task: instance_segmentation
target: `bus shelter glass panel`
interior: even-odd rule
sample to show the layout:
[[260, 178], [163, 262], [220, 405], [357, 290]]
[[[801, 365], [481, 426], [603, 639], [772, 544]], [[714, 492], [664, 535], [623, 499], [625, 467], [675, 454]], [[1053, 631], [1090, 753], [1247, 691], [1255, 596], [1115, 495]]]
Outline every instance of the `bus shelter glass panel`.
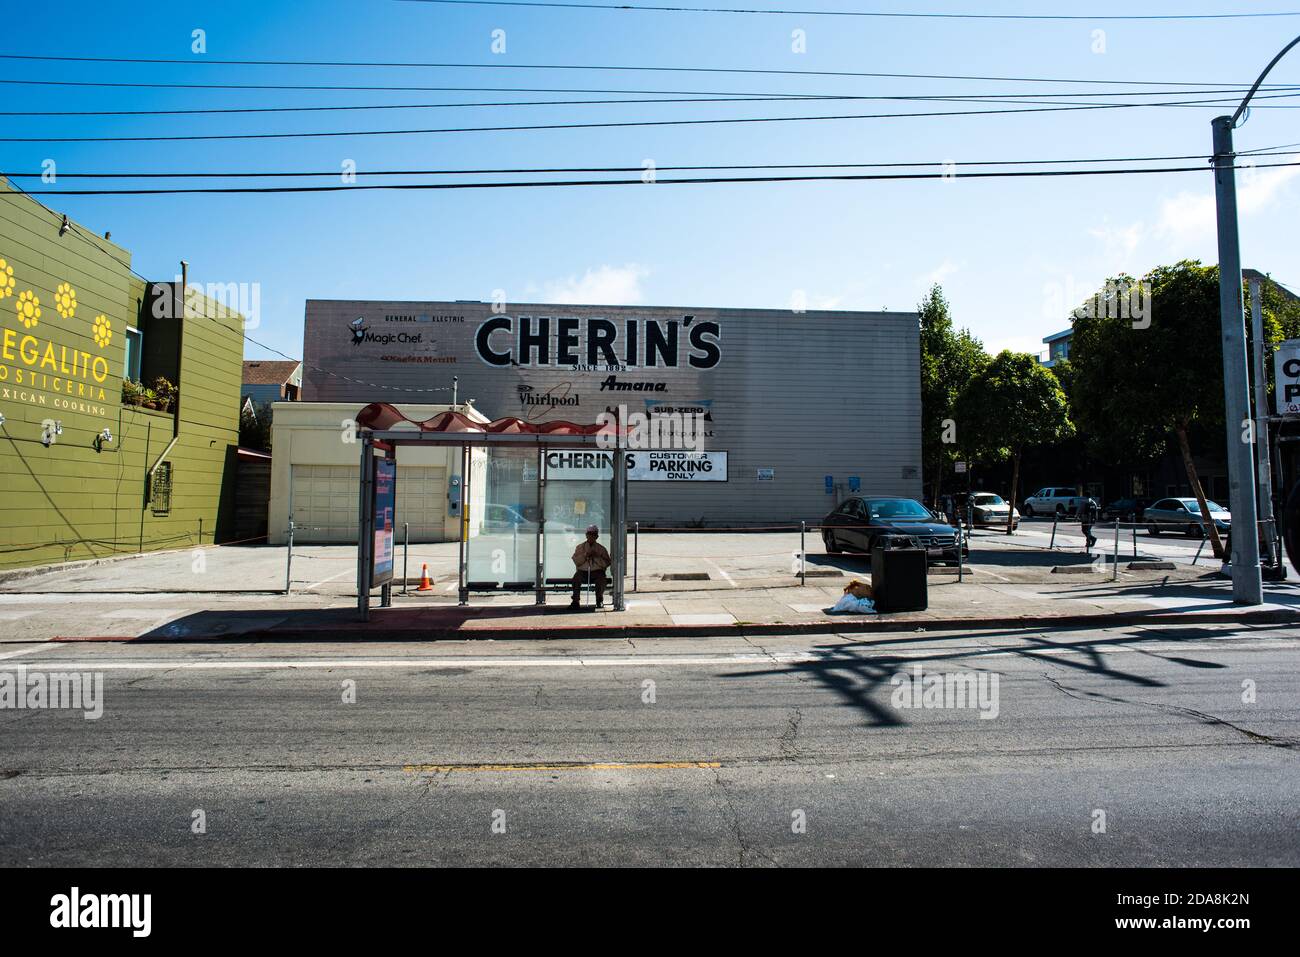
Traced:
[[480, 516], [474, 513], [467, 549], [467, 580], [471, 586], [536, 586], [539, 504], [538, 455], [536, 449], [487, 447], [483, 489], [470, 488], [471, 496], [485, 503]]
[[613, 556], [614, 550], [611, 526], [612, 502], [613, 451], [600, 450], [547, 450], [543, 456], [546, 478], [543, 500], [544, 526], [544, 579], [549, 582], [570, 581], [574, 574], [573, 552], [585, 538], [585, 529], [594, 523], [599, 531], [599, 540]]

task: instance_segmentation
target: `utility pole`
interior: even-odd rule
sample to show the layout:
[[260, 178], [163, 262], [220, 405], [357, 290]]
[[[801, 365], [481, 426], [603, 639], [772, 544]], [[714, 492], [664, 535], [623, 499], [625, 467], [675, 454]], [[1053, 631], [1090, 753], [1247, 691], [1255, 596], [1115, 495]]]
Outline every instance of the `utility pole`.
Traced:
[[1270, 61], [1232, 116], [1219, 116], [1212, 121], [1220, 279], [1221, 334], [1223, 362], [1230, 505], [1233, 530], [1230, 556], [1234, 602], [1255, 606], [1263, 600], [1255, 490], [1255, 464], [1251, 446], [1243, 431], [1251, 426], [1235, 178], [1233, 132], [1255, 92], [1276, 63], [1300, 41], [1297, 36]]
[[1249, 605], [1262, 604], [1262, 581], [1260, 568], [1252, 443], [1247, 442], [1244, 430], [1251, 427], [1236, 198], [1233, 138], [1233, 118], [1224, 116], [1212, 120], [1213, 133], [1220, 283], [1221, 335], [1223, 362], [1230, 509], [1232, 517], [1232, 527], [1230, 563], [1234, 602]]

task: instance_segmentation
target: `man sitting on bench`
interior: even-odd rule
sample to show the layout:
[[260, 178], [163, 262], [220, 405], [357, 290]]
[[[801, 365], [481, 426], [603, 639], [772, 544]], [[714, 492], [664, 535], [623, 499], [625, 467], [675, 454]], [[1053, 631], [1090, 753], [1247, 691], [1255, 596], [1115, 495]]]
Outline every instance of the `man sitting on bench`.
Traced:
[[580, 595], [583, 584], [589, 582], [594, 584], [596, 596], [596, 608], [603, 608], [603, 597], [606, 581], [605, 571], [612, 563], [609, 553], [598, 541], [598, 527], [593, 524], [586, 527], [586, 541], [578, 545], [573, 554], [572, 559], [577, 569], [573, 578], [573, 594], [570, 608], [580, 608]]

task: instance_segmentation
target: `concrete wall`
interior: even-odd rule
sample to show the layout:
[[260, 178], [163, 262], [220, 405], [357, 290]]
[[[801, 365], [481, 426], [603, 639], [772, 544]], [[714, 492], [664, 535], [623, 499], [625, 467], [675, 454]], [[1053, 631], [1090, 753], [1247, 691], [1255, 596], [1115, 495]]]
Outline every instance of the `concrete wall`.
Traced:
[[[637, 481], [629, 484], [628, 520], [652, 523], [762, 524], [821, 519], [848, 491], [850, 476], [858, 477], [863, 493], [921, 495], [918, 316], [910, 312], [792, 312], [779, 310], [509, 304], [500, 315], [488, 303], [307, 300], [304, 347], [304, 398], [319, 401], [390, 402], [402, 408], [408, 400], [449, 394], [453, 376], [459, 376], [459, 393], [490, 417], [517, 416], [537, 421], [595, 422], [600, 412], [625, 404], [629, 413], [683, 407], [707, 410], [704, 449], [727, 452], [726, 482]], [[652, 330], [661, 339], [676, 336], [676, 349], [648, 350]], [[539, 336], [536, 348], [526, 350], [518, 335], [522, 328]], [[825, 491], [825, 475], [833, 476], [834, 492]]]
[[[237, 444], [242, 335], [240, 318], [206, 303], [202, 319], [186, 319], [183, 353], [175, 352], [179, 319], [155, 317], [150, 287], [130, 273], [130, 253], [77, 225], [60, 236], [62, 216], [0, 184], [0, 411], [6, 419], [0, 430], [0, 569], [197, 544], [201, 522], [206, 543], [233, 518], [233, 454]], [[147, 346], [171, 343], [170, 354], [157, 358], [154, 374], [165, 374], [180, 387], [180, 435], [172, 446], [175, 415], [121, 403], [125, 326], [141, 328]], [[147, 496], [149, 472], [165, 453], [173, 472], [171, 508], [160, 515]], [[60, 422], [63, 431], [48, 448], [40, 439], [45, 421]], [[25, 292], [39, 301], [39, 316], [19, 313]], [[97, 448], [95, 438], [107, 427], [114, 437]]]

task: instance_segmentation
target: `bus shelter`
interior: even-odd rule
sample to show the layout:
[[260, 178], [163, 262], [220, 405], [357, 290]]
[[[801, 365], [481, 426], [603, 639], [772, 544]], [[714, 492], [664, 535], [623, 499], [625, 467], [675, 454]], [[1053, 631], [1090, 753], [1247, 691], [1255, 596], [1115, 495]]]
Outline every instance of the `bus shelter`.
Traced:
[[458, 604], [468, 605], [471, 592], [532, 591], [536, 605], [545, 605], [547, 586], [570, 585], [575, 570], [570, 556], [589, 524], [596, 524], [611, 553], [610, 584], [614, 611], [625, 610], [624, 581], [626, 566], [626, 435], [616, 425], [586, 425], [562, 421], [535, 423], [511, 417], [483, 423], [457, 411], [446, 411], [424, 421], [412, 421], [390, 404], [375, 402], [357, 414], [360, 465], [358, 561], [358, 610], [367, 621], [373, 590], [381, 589], [381, 606], [390, 606], [395, 567], [397, 462], [402, 446], [453, 445], [460, 448], [460, 472], [447, 483], [448, 509], [458, 517]]

